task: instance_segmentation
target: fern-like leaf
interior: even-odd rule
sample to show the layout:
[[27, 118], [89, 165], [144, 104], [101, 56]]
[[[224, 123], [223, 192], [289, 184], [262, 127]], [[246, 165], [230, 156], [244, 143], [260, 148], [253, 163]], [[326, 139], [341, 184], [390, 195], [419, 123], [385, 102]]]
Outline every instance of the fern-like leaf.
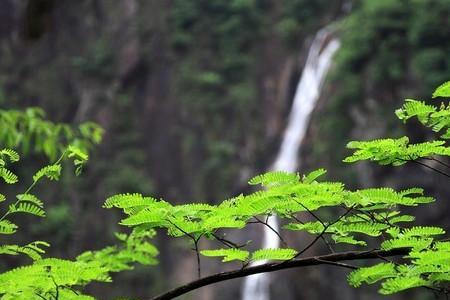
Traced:
[[313, 183], [316, 179], [324, 175], [327, 171], [324, 169], [317, 169], [304, 176], [302, 182], [308, 184]]
[[341, 243], [354, 245], [365, 246], [368, 244], [364, 241], [358, 240], [357, 241], [354, 237], [350, 236], [332, 235], [332, 238], [336, 244]]
[[406, 237], [398, 237], [400, 238], [386, 240], [381, 244], [381, 248], [384, 250], [390, 250], [400, 248], [412, 248], [415, 250], [420, 250], [425, 249], [429, 247], [433, 241], [431, 238]]
[[199, 252], [204, 256], [211, 257], [223, 257], [222, 263], [223, 262], [227, 262], [235, 260], [244, 261], [246, 261], [249, 255], [249, 251], [233, 248], [229, 248], [231, 249], [225, 249], [203, 250]]
[[15, 197], [21, 202], [28, 202], [37, 206], [40, 208], [42, 208], [44, 207], [44, 203], [34, 195], [30, 194], [19, 194]]
[[287, 248], [269, 248], [267, 249], [261, 249], [256, 251], [252, 253], [251, 259], [252, 261], [267, 260], [288, 260], [294, 258], [297, 253], [297, 251], [293, 249]]
[[406, 229], [402, 231], [402, 235], [407, 238], [410, 237], [425, 237], [444, 234], [445, 232], [442, 228], [436, 227], [435, 227], [414, 226], [414, 227]]
[[45, 211], [40, 207], [28, 202], [18, 202], [20, 203], [10, 205], [8, 211], [9, 214], [18, 213], [24, 213], [34, 215], [41, 217], [45, 217]]
[[442, 84], [438, 87], [436, 89], [433, 93], [432, 97], [435, 98], [439, 97], [443, 97], [450, 98], [450, 81], [448, 81]]
[[360, 268], [356, 270], [351, 272], [348, 276], [348, 283], [354, 287], [359, 287], [363, 283], [372, 284], [383, 279], [390, 278], [397, 276], [397, 272], [394, 263], [381, 263], [374, 266]]
[[429, 286], [430, 284], [429, 282], [418, 276], [413, 276], [409, 277], [404, 277], [390, 278], [386, 280], [386, 281], [382, 283], [382, 288], [378, 291], [382, 294], [387, 295], [395, 293], [406, 290], [412, 288], [423, 286]]
[[5, 148], [1, 150], [0, 151], [0, 158], [8, 157], [9, 161], [12, 162], [16, 162], [20, 160], [20, 158], [19, 154], [15, 151], [11, 149]]
[[7, 220], [1, 220], [0, 223], [0, 234], [8, 234], [6, 235], [12, 234], [16, 232], [18, 227], [16, 224], [14, 224]]
[[0, 167], [0, 178], [1, 178], [8, 184], [13, 184], [17, 182], [18, 182], [18, 176], [11, 171], [3, 167]]
[[264, 186], [275, 186], [298, 182], [300, 178], [297, 174], [281, 171], [273, 171], [260, 175], [259, 175], [251, 179], [248, 183], [252, 185], [255, 185], [260, 184]]
[[52, 165], [46, 166], [40, 169], [33, 177], [34, 182], [35, 182], [39, 181], [42, 177], [46, 177], [51, 180], [58, 180], [60, 176], [61, 170], [61, 165], [59, 164], [54, 164]]

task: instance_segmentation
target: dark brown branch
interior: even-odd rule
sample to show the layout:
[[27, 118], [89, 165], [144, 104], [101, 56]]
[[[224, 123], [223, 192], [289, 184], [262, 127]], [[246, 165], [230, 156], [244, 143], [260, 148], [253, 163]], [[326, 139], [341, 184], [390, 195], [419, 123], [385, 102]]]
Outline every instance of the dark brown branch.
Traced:
[[417, 159], [413, 158], [410, 155], [409, 159], [403, 159], [399, 158], [400, 161], [406, 162], [410, 162], [415, 163], [438, 173], [449, 178], [450, 178], [450, 174], [446, 173], [428, 165], [419, 161], [418, 159], [429, 159], [430, 158], [417, 158]]
[[416, 160], [411, 160], [411, 162], [418, 164], [422, 166], [438, 173], [446, 177], [450, 178], [450, 175], [437, 169], [430, 166], [426, 164]]
[[365, 251], [353, 251], [310, 257], [287, 261], [280, 263], [273, 263], [273, 262], [241, 269], [242, 268], [231, 271], [218, 273], [191, 282], [155, 297], [151, 298], [151, 300], [163, 300], [172, 299], [205, 286], [232, 279], [244, 277], [255, 274], [272, 272], [286, 269], [310, 266], [328, 264], [341, 267], [352, 268], [350, 265], [338, 263], [342, 261], [347, 261], [369, 259], [378, 259], [381, 257], [390, 257], [394, 256], [405, 255], [409, 253], [410, 249], [406, 248], [401, 248], [388, 251], [381, 250]]
[[427, 160], [431, 160], [436, 162], [450, 169], [450, 165], [445, 163], [444, 162], [432, 157], [424, 157], [423, 159]]

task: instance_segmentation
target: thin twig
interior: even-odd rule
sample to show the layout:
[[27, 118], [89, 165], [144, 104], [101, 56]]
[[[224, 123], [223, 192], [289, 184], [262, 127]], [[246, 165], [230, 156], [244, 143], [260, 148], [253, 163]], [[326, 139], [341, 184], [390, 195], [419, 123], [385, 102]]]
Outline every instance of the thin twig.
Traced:
[[200, 255], [198, 247], [198, 242], [200, 238], [200, 236], [198, 239], [194, 240], [195, 252], [196, 252], [197, 264], [197, 272], [198, 278], [201, 278], [201, 268]]
[[174, 223], [168, 219], [166, 220], [170, 223], [187, 236], [193, 240], [194, 244], [194, 249], [192, 249], [196, 252], [197, 266], [197, 270], [198, 278], [202, 277], [201, 276], [201, 272], [200, 255], [198, 247], [198, 243], [202, 235], [201, 235], [197, 238], [191, 234], [185, 231]]
[[246, 244], [242, 244], [242, 245], [237, 244], [227, 239], [221, 237], [214, 233], [212, 233], [213, 237], [218, 241], [224, 245], [230, 248], [238, 248], [236, 249], [242, 248], [246, 246]]
[[[298, 257], [304, 253], [310, 248], [325, 234], [327, 229], [331, 226], [338, 222], [349, 213], [353, 210], [353, 206], [349, 208], [348, 208], [346, 212], [334, 221], [330, 223], [325, 225], [321, 233], [302, 250], [297, 253], [291, 260], [298, 258]], [[285, 261], [286, 262], [281, 262], [283, 263], [287, 262]]]
[[254, 215], [254, 219], [255, 219], [260, 223], [268, 227], [271, 231], [275, 233], [284, 246], [287, 246], [287, 244], [283, 238], [279, 233], [278, 231], [277, 231], [271, 226], [267, 223], [267, 220], [266, 222], [262, 221], [256, 217]]
[[[322, 226], [326, 227], [325, 223], [315, 214], [303, 204], [295, 199], [292, 199], [300, 205], [319, 222]], [[325, 238], [322, 233], [320, 236], [321, 239], [325, 244], [327, 246], [331, 253], [334, 253], [334, 250], [326, 238]]]
[[293, 199], [294, 201], [300, 205], [310, 214], [319, 222], [321, 223], [321, 225], [325, 226], [324, 222], [316, 215], [309, 209], [303, 204], [295, 199]]

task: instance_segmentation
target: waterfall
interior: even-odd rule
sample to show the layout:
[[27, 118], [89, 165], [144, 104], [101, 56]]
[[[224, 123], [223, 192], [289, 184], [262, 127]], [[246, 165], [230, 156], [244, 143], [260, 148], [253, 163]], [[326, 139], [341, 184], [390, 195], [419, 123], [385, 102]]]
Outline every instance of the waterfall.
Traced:
[[[309, 123], [310, 116], [319, 97], [322, 84], [329, 68], [331, 64], [333, 55], [339, 47], [339, 41], [334, 38], [326, 27], [317, 33], [309, 50], [307, 59], [299, 83], [298, 83], [289, 117], [289, 121], [284, 133], [280, 149], [273, 164], [270, 169], [294, 172], [297, 170], [298, 162], [297, 160], [299, 148], [304, 137]], [[243, 289], [243, 300], [269, 300], [269, 274], [262, 273], [246, 277]], [[268, 228], [264, 228], [263, 248], [279, 248], [279, 240], [276, 234]], [[276, 217], [270, 217], [268, 222], [271, 227], [278, 231], [279, 227], [278, 221]], [[261, 261], [254, 264], [262, 264], [266, 261]]]

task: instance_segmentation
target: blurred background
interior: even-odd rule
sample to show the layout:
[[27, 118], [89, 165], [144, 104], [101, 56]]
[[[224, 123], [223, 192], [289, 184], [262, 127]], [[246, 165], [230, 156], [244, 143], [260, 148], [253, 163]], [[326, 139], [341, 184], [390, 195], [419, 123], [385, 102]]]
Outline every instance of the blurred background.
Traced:
[[[163, 198], [173, 203], [200, 202], [214, 203], [247, 190], [246, 181], [254, 175], [265, 171], [272, 163], [280, 146], [297, 84], [313, 39], [319, 29], [329, 26], [341, 44], [328, 74], [299, 153], [299, 172], [303, 173], [321, 167], [329, 169], [327, 179], [344, 181], [350, 189], [383, 185], [398, 188], [421, 186], [440, 201], [414, 212], [420, 224], [430, 223], [449, 228], [448, 198], [450, 187], [445, 177], [413, 165], [397, 168], [379, 167], [373, 164], [344, 165], [341, 161], [348, 153], [344, 146], [350, 139], [368, 139], [409, 134], [415, 140], [425, 140], [430, 133], [413, 122], [404, 126], [393, 114], [405, 98], [428, 99], [435, 87], [450, 79], [450, 0], [353, 0], [18, 0], [0, 0], [0, 108], [42, 107], [52, 121], [77, 124], [86, 121], [97, 121], [105, 130], [105, 140], [94, 152], [82, 178], [67, 176], [61, 184], [53, 184], [38, 192], [47, 202], [48, 218], [22, 229], [23, 241], [42, 239], [51, 241], [50, 255], [72, 258], [86, 249], [99, 249], [114, 242], [113, 232], [126, 230], [117, 225], [120, 213], [102, 209], [101, 205], [107, 197], [115, 193], [136, 192]], [[160, 234], [155, 242], [160, 250], [160, 264], [155, 267], [141, 267], [115, 276], [115, 284], [92, 285], [88, 290], [102, 300], [126, 296], [144, 299], [195, 278], [195, 256], [184, 239], [169, 241]], [[278, 272], [271, 275], [271, 299], [382, 299], [375, 287], [355, 289], [348, 287], [345, 279], [346, 271], [320, 267]], [[243, 280], [233, 280], [194, 292], [181, 299], [240, 299]], [[433, 294], [425, 290], [414, 290], [389, 299], [433, 299]], [[203, 274], [237, 266], [223, 266], [215, 259], [204, 259]], [[46, 160], [37, 158], [29, 160], [23, 174], [34, 172]], [[247, 232], [246, 238], [258, 241], [263, 232]], [[302, 244], [300, 236], [287, 236], [292, 242]], [[2, 269], [15, 263], [2, 261]]]

